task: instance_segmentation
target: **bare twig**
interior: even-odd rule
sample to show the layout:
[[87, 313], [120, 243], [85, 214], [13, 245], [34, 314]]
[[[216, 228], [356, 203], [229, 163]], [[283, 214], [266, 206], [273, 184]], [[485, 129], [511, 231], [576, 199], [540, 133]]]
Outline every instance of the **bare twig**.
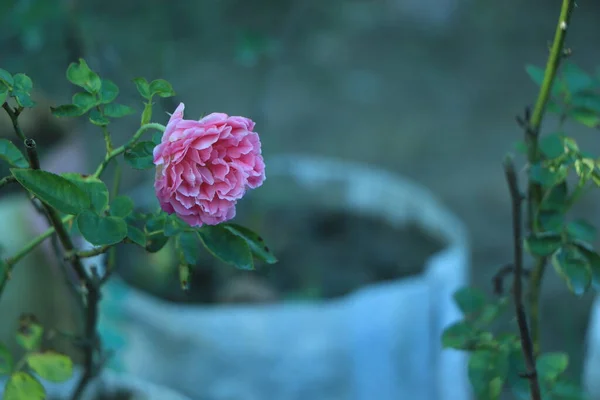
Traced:
[[33, 139], [29, 138], [27, 138], [24, 142], [31, 169], [40, 169], [40, 165], [39, 156], [38, 156], [36, 143]]
[[523, 302], [522, 275], [523, 270], [522, 225], [522, 212], [521, 208], [523, 197], [518, 186], [518, 180], [515, 168], [512, 159], [507, 159], [504, 164], [505, 173], [510, 192], [512, 205], [512, 217], [514, 248], [513, 294], [515, 310], [518, 324], [522, 351], [527, 369], [526, 376], [529, 381], [531, 396], [531, 400], [541, 400], [541, 393], [536, 368], [532, 341], [528, 327], [527, 318]]

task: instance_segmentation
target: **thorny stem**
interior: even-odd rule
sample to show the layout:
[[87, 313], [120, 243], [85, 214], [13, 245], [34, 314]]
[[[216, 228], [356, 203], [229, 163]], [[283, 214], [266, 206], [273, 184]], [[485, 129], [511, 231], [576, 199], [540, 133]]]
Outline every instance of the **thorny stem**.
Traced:
[[[72, 240], [64, 225], [75, 217], [70, 216], [62, 220], [56, 210], [42, 202], [43, 209], [52, 227], [29, 243], [13, 257], [4, 261], [3, 272], [0, 282], [0, 295], [7, 282], [16, 263], [54, 233], [56, 233], [61, 244], [67, 254], [77, 255], [69, 258], [70, 263], [86, 290], [85, 302], [84, 355], [84, 371], [72, 396], [73, 400], [80, 398], [88, 384], [97, 372], [95, 357], [98, 340], [97, 330], [98, 312], [98, 307], [100, 299], [100, 280], [93, 276], [88, 275], [81, 261], [82, 255], [87, 256], [85, 252], [77, 254]], [[4, 102], [3, 107], [11, 119], [15, 131], [20, 138], [24, 140], [31, 169], [40, 169], [39, 158], [37, 152], [35, 141], [26, 138], [18, 123], [19, 109], [13, 110]], [[94, 173], [93, 177], [99, 177], [112, 159], [123, 153], [133, 146], [145, 131], [152, 129], [164, 131], [165, 126], [155, 123], [151, 123], [142, 126], [126, 144], [107, 153], [105, 159]], [[7, 177], [3, 181], [7, 183], [11, 180]]]
[[[93, 378], [95, 370], [94, 358], [95, 352], [95, 348], [94, 344], [97, 340], [97, 332], [98, 306], [100, 298], [100, 287], [94, 279], [88, 275], [79, 257], [74, 257], [70, 259], [70, 263], [78, 278], [84, 285], [86, 290], [85, 307], [85, 325], [84, 338], [87, 343], [84, 347], [84, 372], [74, 393], [73, 399], [79, 399], [89, 380]], [[50, 222], [54, 229], [61, 244], [67, 253], [75, 252], [75, 247], [69, 234], [62, 222], [58, 213], [54, 208], [42, 202], [42, 206]], [[35, 142], [30, 139], [25, 140], [30, 163], [32, 169], [40, 169]]]
[[523, 253], [522, 242], [522, 212], [521, 207], [523, 198], [518, 186], [517, 174], [512, 159], [507, 159], [504, 166], [506, 178], [510, 191], [512, 206], [512, 217], [514, 248], [513, 296], [515, 309], [519, 330], [522, 351], [524, 358], [527, 371], [526, 377], [529, 381], [530, 391], [532, 400], [541, 400], [541, 393], [535, 363], [535, 358], [532, 341], [530, 334], [522, 296]]
[[[572, 12], [575, 5], [575, 0], [563, 0], [560, 14], [546, 67], [543, 81], [530, 119], [526, 131], [526, 141], [528, 145], [528, 162], [531, 167], [540, 160], [538, 141], [542, 121], [560, 63], [564, 53], [563, 50]], [[540, 351], [540, 326], [539, 309], [541, 285], [547, 261], [546, 258], [538, 258], [531, 274], [529, 295], [530, 317], [534, 354], [538, 355]], [[533, 232], [538, 232], [537, 217], [542, 199], [542, 189], [540, 184], [530, 181], [528, 185], [528, 210], [529, 230]]]

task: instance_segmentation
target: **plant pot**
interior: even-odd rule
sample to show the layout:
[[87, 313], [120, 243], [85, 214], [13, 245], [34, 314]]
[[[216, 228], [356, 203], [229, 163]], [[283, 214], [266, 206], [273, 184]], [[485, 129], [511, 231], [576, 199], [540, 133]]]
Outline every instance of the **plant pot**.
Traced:
[[[90, 383], [81, 400], [190, 400], [190, 399], [170, 389], [129, 375], [119, 374], [109, 370], [104, 370], [100, 376]], [[81, 370], [75, 369], [73, 378], [67, 382], [59, 384], [55, 383], [50, 383], [42, 381], [47, 393], [47, 400], [70, 400], [72, 394], [81, 375]], [[7, 378], [3, 378], [0, 390], [0, 395], [3, 395], [6, 379]]]
[[[295, 210], [310, 208], [326, 210], [333, 215], [376, 220], [402, 237], [410, 226], [436, 239], [440, 249], [424, 258], [418, 271], [399, 271], [398, 277], [369, 279], [358, 289], [349, 284], [320, 300], [293, 300], [255, 304], [180, 304], [163, 300], [135, 288], [121, 279], [112, 279], [107, 286], [102, 304], [101, 327], [105, 342], [116, 350], [115, 368], [173, 387], [193, 398], [250, 400], [257, 399], [396, 399], [400, 398], [461, 400], [469, 397], [470, 391], [466, 370], [466, 354], [441, 349], [440, 337], [445, 327], [461, 317], [452, 300], [452, 293], [466, 284], [469, 271], [469, 250], [464, 225], [425, 189], [390, 173], [366, 166], [323, 158], [286, 155], [268, 159], [268, 181], [240, 202], [239, 215], [241, 220], [246, 201], [265, 211], [282, 205]], [[286, 224], [282, 220], [269, 217], [267, 224]], [[325, 231], [339, 225], [338, 221], [321, 227]], [[358, 257], [360, 244], [349, 250]], [[416, 247], [405, 250], [407, 260], [410, 252], [418, 252]], [[280, 264], [268, 268], [283, 268], [283, 255]], [[368, 271], [376, 267], [368, 265], [362, 269]], [[300, 238], [293, 236], [292, 247]]]

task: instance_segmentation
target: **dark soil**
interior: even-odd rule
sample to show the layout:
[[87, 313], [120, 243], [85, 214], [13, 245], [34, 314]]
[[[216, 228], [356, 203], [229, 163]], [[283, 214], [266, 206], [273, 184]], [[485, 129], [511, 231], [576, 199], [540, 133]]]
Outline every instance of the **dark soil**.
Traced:
[[[169, 301], [199, 303], [249, 302], [264, 302], [295, 298], [334, 298], [348, 294], [365, 285], [402, 278], [420, 273], [427, 258], [443, 246], [414, 226], [395, 228], [375, 218], [309, 208], [287, 208], [273, 208], [261, 216], [262, 225], [259, 229], [246, 221], [235, 221], [258, 230], [279, 260], [278, 264], [270, 265], [256, 263], [257, 271], [238, 271], [203, 252], [199, 263], [193, 272], [190, 290], [183, 293], [179, 284], [175, 261], [172, 265], [172, 272], [166, 275], [166, 279], [153, 278], [144, 271], [144, 283], [136, 267], [121, 271], [122, 276], [132, 284]], [[145, 262], [131, 262], [124, 260], [120, 265], [149, 265]], [[135, 253], [135, 257], [144, 255]]]

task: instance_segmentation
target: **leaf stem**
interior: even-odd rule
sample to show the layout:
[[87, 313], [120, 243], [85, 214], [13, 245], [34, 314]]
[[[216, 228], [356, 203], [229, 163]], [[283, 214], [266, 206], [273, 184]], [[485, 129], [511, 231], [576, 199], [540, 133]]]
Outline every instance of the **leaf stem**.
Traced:
[[512, 159], [507, 159], [504, 165], [505, 173], [510, 192], [512, 204], [512, 217], [514, 248], [513, 296], [516, 315], [519, 328], [521, 347], [525, 362], [532, 400], [541, 400], [540, 384], [538, 380], [533, 349], [532, 339], [529, 332], [526, 314], [522, 296], [523, 252], [522, 243], [523, 243], [522, 232], [522, 212], [521, 208], [523, 197], [519, 189], [516, 171]]
[[19, 109], [12, 110], [8, 103], [9, 102], [4, 102], [2, 106], [10, 117], [14, 130], [17, 135], [21, 140], [25, 141], [26, 137], [21, 128], [19, 123], [18, 122], [18, 117], [20, 113]]
[[88, 250], [76, 251], [65, 254], [65, 258], [70, 260], [76, 258], [88, 258], [97, 256], [106, 252], [113, 246], [111, 245], [106, 245], [104, 246], [96, 247], [92, 249]]
[[15, 177], [11, 175], [9, 176], [7, 176], [1, 179], [0, 180], [0, 188], [1, 188], [11, 183], [17, 182], [16, 181]]
[[[0, 279], [0, 296], [4, 291], [6, 283], [10, 278], [13, 269], [15, 265], [35, 248], [44, 241], [51, 236], [55, 231], [54, 227], [51, 227], [24, 246], [21, 250], [11, 257], [5, 260], [4, 261], [4, 270]], [[73, 218], [73, 215], [63, 219], [62, 223], [68, 222], [68, 220]]]
[[[572, 12], [575, 5], [575, 0], [563, 0], [553, 42], [548, 59], [542, 84], [526, 130], [526, 141], [528, 145], [528, 162], [530, 167], [538, 162], [540, 158], [538, 141], [541, 125], [563, 54], [563, 50]], [[532, 335], [534, 355], [538, 356], [540, 349], [539, 309], [541, 285], [547, 261], [546, 258], [538, 258], [531, 274], [529, 299], [530, 313], [530, 322], [532, 329]], [[528, 210], [529, 230], [536, 233], [539, 229], [537, 218], [543, 195], [541, 185], [529, 180], [528, 189]]]
[[103, 162], [99, 166], [95, 172], [93, 176], [97, 178], [101, 175], [108, 165], [112, 159], [123, 153], [134, 146], [141, 136], [147, 131], [153, 129], [158, 130], [164, 132], [165, 128], [162, 124], [156, 123], [149, 123], [141, 126], [138, 130], [129, 141], [125, 144], [115, 149], [107, 154]]

